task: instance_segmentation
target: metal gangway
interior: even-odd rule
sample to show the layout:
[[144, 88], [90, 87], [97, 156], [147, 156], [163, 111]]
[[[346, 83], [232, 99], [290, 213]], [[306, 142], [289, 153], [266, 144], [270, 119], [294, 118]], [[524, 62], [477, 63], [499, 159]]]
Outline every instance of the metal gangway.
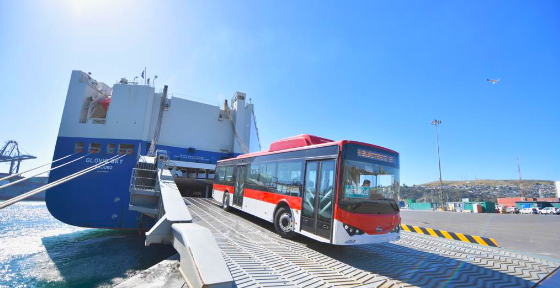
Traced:
[[[172, 244], [180, 254], [179, 271], [185, 281], [176, 287], [278, 287], [506, 287], [532, 287], [556, 269], [560, 264], [552, 260], [496, 248], [406, 232], [402, 232], [401, 241], [381, 244], [357, 246], [335, 246], [315, 241], [302, 236], [292, 240], [285, 239], [276, 234], [272, 224], [240, 211], [225, 212], [213, 199], [199, 198], [182, 198], [175, 184], [163, 151], [158, 151], [157, 157], [145, 157], [139, 161], [150, 165], [140, 164], [136, 168], [153, 171], [154, 191], [159, 195], [158, 222], [146, 235], [146, 245], [157, 243]], [[131, 180], [131, 203], [135, 193], [145, 189], [150, 180], [143, 177]], [[143, 278], [143, 283], [150, 280]], [[128, 287], [125, 282], [121, 287]]]

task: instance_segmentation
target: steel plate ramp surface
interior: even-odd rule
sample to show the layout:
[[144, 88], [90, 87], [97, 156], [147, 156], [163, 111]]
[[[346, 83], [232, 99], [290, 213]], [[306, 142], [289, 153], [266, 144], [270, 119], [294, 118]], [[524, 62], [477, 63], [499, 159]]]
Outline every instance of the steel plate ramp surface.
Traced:
[[503, 249], [455, 241], [407, 232], [403, 232], [400, 241], [376, 245], [350, 246], [334, 246], [317, 242], [302, 236], [292, 240], [283, 239], [274, 232], [272, 224], [239, 211], [225, 212], [210, 199], [194, 198], [185, 198], [185, 202], [193, 218], [193, 222], [210, 229], [216, 240], [237, 287], [493, 287], [531, 287], [552, 272], [560, 263], [510, 252]]

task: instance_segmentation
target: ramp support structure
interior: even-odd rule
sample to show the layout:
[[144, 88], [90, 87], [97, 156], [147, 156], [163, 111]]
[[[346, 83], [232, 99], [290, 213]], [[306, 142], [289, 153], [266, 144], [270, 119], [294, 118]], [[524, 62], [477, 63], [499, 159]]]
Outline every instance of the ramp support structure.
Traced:
[[180, 253], [180, 271], [183, 277], [187, 282], [189, 287], [197, 288], [204, 287], [226, 288], [235, 287], [233, 279], [214, 237], [209, 229], [192, 223], [183, 223], [181, 224], [172, 224], [173, 236], [173, 247]]
[[[180, 255], [180, 272], [190, 288], [216, 288], [235, 287], [234, 281], [213, 235], [209, 229], [192, 223], [192, 217], [175, 183], [172, 175], [167, 166], [166, 152], [157, 151], [156, 159], [144, 158], [157, 166], [157, 176], [154, 191], [159, 191], [159, 204], [158, 211], [153, 211], [150, 215], [160, 215], [158, 221], [146, 234], [145, 246], [156, 243], [172, 244]], [[131, 188], [131, 198], [137, 189]], [[131, 206], [131, 209], [143, 212], [135, 207]]]

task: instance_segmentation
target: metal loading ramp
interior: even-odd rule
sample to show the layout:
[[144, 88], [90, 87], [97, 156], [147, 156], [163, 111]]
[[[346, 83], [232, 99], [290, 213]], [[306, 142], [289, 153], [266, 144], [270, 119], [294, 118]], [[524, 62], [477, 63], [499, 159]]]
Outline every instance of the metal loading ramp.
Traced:
[[354, 246], [334, 246], [317, 242], [302, 236], [292, 240], [283, 239], [274, 232], [272, 224], [239, 211], [225, 212], [210, 199], [194, 198], [184, 198], [189, 210], [193, 217], [193, 222], [210, 229], [216, 240], [237, 287], [436, 287], [531, 287], [556, 269], [560, 263], [507, 251], [499, 248], [495, 248], [404, 232], [400, 241], [376, 245]]

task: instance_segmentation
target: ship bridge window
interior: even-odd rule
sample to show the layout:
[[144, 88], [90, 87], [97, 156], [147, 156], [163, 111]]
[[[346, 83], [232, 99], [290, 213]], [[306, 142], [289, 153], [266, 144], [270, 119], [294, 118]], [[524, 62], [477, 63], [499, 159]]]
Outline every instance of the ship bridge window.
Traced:
[[107, 154], [115, 154], [116, 148], [116, 144], [112, 143], [108, 143], [110, 144], [107, 144]]
[[76, 142], [75, 147], [75, 153], [81, 153], [83, 152], [84, 144], [83, 142]]
[[134, 145], [132, 144], [119, 144], [118, 154], [133, 154], [134, 152]]
[[89, 145], [88, 152], [94, 154], [99, 153], [101, 150], [101, 144], [99, 143], [90, 143]]

